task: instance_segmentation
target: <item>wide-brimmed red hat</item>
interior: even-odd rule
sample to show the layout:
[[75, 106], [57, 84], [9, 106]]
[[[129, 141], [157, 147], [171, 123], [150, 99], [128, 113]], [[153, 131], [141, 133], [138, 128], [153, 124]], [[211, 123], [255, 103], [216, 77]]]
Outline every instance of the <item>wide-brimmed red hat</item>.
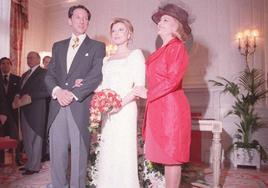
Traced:
[[190, 33], [191, 35], [191, 29], [188, 23], [188, 18], [189, 16], [187, 12], [182, 8], [174, 4], [167, 4], [163, 6], [158, 8], [157, 12], [156, 12], [152, 15], [152, 19], [157, 25], [163, 15], [167, 15], [171, 16], [179, 21], [182, 25], [185, 33], [189, 35]]

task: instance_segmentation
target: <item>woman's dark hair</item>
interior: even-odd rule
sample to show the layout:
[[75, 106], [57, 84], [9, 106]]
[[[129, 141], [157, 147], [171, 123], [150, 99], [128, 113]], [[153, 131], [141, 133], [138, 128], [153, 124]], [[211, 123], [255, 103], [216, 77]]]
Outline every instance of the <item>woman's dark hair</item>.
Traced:
[[68, 11], [68, 18], [71, 18], [73, 15], [74, 10], [78, 9], [82, 9], [86, 11], [88, 15], [88, 21], [89, 21], [91, 17], [91, 13], [90, 12], [85, 6], [81, 5], [73, 5], [75, 6], [71, 6]]

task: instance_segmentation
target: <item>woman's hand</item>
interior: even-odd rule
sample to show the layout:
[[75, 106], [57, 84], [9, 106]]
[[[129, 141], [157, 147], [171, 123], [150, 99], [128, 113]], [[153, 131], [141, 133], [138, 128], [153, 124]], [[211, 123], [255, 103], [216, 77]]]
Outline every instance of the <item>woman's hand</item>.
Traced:
[[108, 115], [111, 115], [116, 113], [120, 111], [122, 109], [120, 108], [112, 108], [108, 113]]
[[143, 86], [135, 86], [133, 89], [132, 94], [133, 92], [133, 95], [141, 98], [145, 98], [143, 99], [147, 98], [147, 89]]

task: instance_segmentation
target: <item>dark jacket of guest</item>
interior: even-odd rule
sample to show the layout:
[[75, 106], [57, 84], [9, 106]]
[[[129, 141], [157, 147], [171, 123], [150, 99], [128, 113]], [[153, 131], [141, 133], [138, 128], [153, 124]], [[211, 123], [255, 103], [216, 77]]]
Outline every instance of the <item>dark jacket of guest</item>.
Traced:
[[[47, 105], [47, 97], [49, 97], [45, 84], [44, 79], [47, 71], [39, 66], [30, 76], [27, 81], [21, 89], [20, 92], [20, 96], [26, 94], [30, 95], [32, 101], [31, 104], [26, 105], [21, 107], [21, 111], [24, 115], [28, 123], [35, 132], [43, 138], [46, 130], [45, 129]], [[21, 81], [22, 82], [27, 73], [23, 73]], [[20, 85], [22, 84], [21, 82]]]
[[7, 102], [5, 97], [4, 88], [2, 81], [1, 79], [0, 82], [0, 114], [8, 115], [7, 114]]
[[[10, 72], [9, 79], [7, 89], [7, 91], [5, 93], [7, 101], [7, 106], [8, 104], [9, 109], [12, 113], [12, 115], [15, 121], [18, 123], [18, 110], [16, 109], [12, 109], [12, 103], [16, 94], [19, 94], [20, 90], [19, 83], [21, 78], [18, 76], [11, 73]], [[0, 78], [3, 82], [3, 76], [1, 72], [0, 74]]]

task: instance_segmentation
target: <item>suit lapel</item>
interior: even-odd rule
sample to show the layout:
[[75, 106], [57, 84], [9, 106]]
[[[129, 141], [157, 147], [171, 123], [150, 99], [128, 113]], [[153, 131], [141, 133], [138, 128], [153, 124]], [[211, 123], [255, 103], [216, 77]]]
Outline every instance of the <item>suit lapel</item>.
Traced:
[[9, 81], [8, 84], [9, 82], [8, 86], [7, 93], [11, 93], [13, 85], [14, 83], [15, 85], [15, 79], [14, 81], [15, 77], [14, 78], [12, 74], [11, 73], [9, 77]]
[[19, 82], [19, 84], [20, 88], [21, 88], [24, 78], [25, 80], [26, 73], [27, 72], [23, 73]]
[[39, 74], [38, 73], [43, 69], [39, 66], [38, 66], [26, 81], [26, 82], [23, 87], [23, 88], [30, 84], [34, 78], [35, 77]]
[[67, 57], [68, 49], [71, 38], [67, 39], [69, 40], [64, 41], [63, 46], [64, 47], [60, 49], [62, 50], [60, 54], [64, 54], [66, 55], [62, 56], [63, 59], [61, 60], [62, 64], [61, 62], [62, 69], [66, 78], [67, 74]]
[[2, 72], [0, 72], [0, 80], [3, 84], [4, 83], [3, 78]]
[[[0, 73], [0, 79], [2, 83], [4, 89], [4, 93], [7, 94], [8, 93], [8, 89], [9, 85], [8, 84], [6, 89], [6, 86], [4, 84], [4, 79], [2, 73]], [[10, 76], [9, 78], [9, 83], [10, 81]]]
[[74, 57], [74, 58], [68, 73], [67, 76], [72, 74], [72, 72], [80, 65], [78, 64], [83, 62], [79, 61], [88, 53], [88, 50], [91, 43], [90, 44], [90, 40], [88, 36], [86, 36], [86, 37], [81, 45], [78, 50], [75, 56]]

